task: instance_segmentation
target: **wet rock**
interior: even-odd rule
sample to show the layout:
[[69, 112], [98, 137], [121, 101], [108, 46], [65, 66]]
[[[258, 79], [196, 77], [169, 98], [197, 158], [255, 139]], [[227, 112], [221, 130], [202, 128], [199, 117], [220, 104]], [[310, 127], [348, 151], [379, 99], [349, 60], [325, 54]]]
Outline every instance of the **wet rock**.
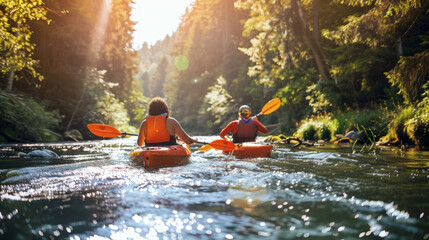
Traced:
[[59, 158], [59, 155], [54, 152], [50, 150], [44, 149], [40, 150], [35, 150], [28, 153], [19, 152], [18, 155], [18, 157], [33, 158]]
[[351, 131], [347, 133], [344, 137], [350, 139], [354, 141], [358, 139], [364, 139], [365, 135], [364, 131], [362, 130], [360, 131]]

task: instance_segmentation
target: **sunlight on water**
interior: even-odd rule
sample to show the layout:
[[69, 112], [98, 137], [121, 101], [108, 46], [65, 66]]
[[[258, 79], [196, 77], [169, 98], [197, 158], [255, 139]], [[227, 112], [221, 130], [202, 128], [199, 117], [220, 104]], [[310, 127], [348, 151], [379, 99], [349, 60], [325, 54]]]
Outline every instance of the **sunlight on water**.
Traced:
[[[275, 147], [272, 158], [248, 159], [238, 160], [231, 156], [225, 156], [216, 150], [197, 152], [198, 146], [191, 146], [193, 153], [189, 165], [148, 171], [130, 164], [128, 154], [135, 146], [135, 138], [76, 143], [12, 145], [2, 147], [0, 153], [2, 165], [0, 173], [0, 221], [0, 238], [12, 239], [17, 238], [122, 239], [236, 239], [353, 238], [429, 239], [429, 195], [429, 174], [424, 165], [408, 164], [414, 160], [389, 154], [375, 156], [355, 155], [343, 150], [310, 148], [299, 149]], [[20, 158], [15, 155], [19, 151], [28, 152], [35, 149], [49, 149], [60, 155], [59, 159]], [[211, 137], [199, 137], [201, 141], [212, 141]]]

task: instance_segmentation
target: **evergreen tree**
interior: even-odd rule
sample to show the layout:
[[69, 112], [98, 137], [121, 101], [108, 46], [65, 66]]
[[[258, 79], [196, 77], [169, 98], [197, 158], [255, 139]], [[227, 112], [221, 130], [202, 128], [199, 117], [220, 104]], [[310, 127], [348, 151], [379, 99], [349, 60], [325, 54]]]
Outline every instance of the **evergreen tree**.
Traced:
[[158, 64], [157, 69], [152, 79], [152, 86], [151, 91], [149, 97], [153, 97], [157, 96], [164, 97], [164, 84], [166, 80], [166, 69], [168, 65], [167, 58], [163, 57], [160, 63]]
[[135, 23], [130, 20], [130, 17], [132, 8], [131, 4], [135, 2], [131, 0], [112, 0], [110, 8], [108, 20], [104, 38], [104, 43], [101, 60], [101, 68], [107, 70], [106, 75], [107, 81], [118, 84], [117, 88], [115, 88], [115, 94], [122, 100], [126, 99], [131, 89], [133, 78], [136, 71], [137, 64], [136, 59], [137, 56], [135, 52], [132, 48], [132, 35]]

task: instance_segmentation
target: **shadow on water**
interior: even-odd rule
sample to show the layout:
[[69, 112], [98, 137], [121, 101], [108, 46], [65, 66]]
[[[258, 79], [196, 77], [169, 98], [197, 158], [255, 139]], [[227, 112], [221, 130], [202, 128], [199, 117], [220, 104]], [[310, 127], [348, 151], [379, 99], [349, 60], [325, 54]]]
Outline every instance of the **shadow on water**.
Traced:
[[[2, 145], [0, 149], [0, 239], [80, 239], [95, 238], [118, 239], [346, 239], [429, 239], [429, 156], [427, 152], [412, 151], [404, 152], [388, 149], [378, 149], [375, 154], [369, 153], [352, 154], [351, 147], [329, 145], [321, 147], [295, 148], [276, 146], [271, 158], [238, 160], [214, 150], [198, 153], [198, 146], [191, 146], [193, 153], [188, 165], [149, 171], [130, 165], [128, 154], [135, 146], [135, 138], [75, 143]], [[61, 156], [55, 159], [31, 158], [19, 158], [17, 152], [28, 152], [37, 149], [49, 149]]]

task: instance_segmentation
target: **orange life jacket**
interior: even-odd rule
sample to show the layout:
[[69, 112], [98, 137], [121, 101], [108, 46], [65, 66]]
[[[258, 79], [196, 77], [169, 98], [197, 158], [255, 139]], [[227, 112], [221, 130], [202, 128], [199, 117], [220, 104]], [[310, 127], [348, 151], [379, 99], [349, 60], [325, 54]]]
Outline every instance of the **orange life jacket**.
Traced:
[[158, 115], [152, 116], [148, 115], [146, 118], [146, 129], [145, 144], [146, 146], [153, 145], [172, 145], [176, 144], [175, 136], [171, 136], [166, 127], [166, 123], [167, 115], [165, 114], [160, 114], [162, 115]]
[[244, 119], [240, 118], [238, 122], [238, 127], [237, 131], [233, 136], [233, 141], [234, 143], [245, 142], [252, 142], [256, 140], [257, 132], [257, 126], [255, 122], [252, 118], [249, 118], [246, 122]]

